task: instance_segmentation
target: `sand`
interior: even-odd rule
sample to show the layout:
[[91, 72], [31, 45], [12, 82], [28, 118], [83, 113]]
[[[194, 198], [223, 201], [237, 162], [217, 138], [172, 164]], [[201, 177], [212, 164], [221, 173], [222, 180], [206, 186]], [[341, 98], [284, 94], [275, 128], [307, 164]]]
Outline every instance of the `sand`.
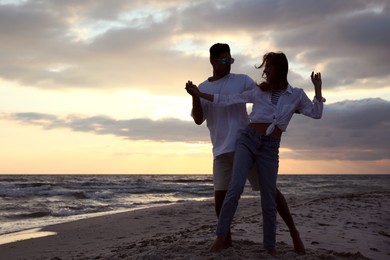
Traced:
[[[232, 227], [233, 239], [233, 246], [219, 253], [212, 253], [208, 251], [214, 239], [216, 220], [212, 201], [192, 202], [133, 211], [91, 218], [42, 228], [40, 234], [45, 236], [9, 243], [5, 243], [7, 239], [11, 240], [12, 236], [0, 236], [0, 253], [1, 260], [23, 259], [48, 259], [52, 260], [85, 259], [148, 259], [152, 260], [167, 259], [309, 259], [390, 259], [390, 192], [385, 193], [370, 193], [323, 198], [309, 198], [303, 199], [287, 198], [293, 216], [307, 251], [305, 255], [300, 255], [294, 252], [291, 240], [287, 228], [278, 215], [277, 254], [274, 258], [263, 251], [260, 203], [258, 198], [242, 198]], [[30, 237], [39, 233], [36, 229], [24, 235]]]

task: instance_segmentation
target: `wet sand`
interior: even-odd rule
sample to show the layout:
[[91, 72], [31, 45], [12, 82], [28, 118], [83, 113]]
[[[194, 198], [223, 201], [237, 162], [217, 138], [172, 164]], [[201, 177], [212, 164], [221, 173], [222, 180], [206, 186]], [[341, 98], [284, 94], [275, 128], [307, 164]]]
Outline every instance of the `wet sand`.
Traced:
[[[287, 228], [278, 215], [277, 244], [277, 254], [274, 258], [263, 250], [261, 212], [259, 199], [247, 198], [241, 199], [232, 228], [233, 238], [233, 246], [219, 253], [210, 253], [209, 249], [215, 237], [216, 218], [212, 201], [183, 203], [174, 205], [145, 209], [86, 219], [47, 227], [23, 235], [26, 240], [9, 243], [15, 236], [0, 236], [0, 259], [48, 259], [52, 260], [83, 259], [230, 259], [380, 259], [390, 259], [390, 193], [367, 193], [323, 198], [287, 198], [293, 216], [307, 251], [305, 255], [300, 255], [294, 252], [292, 242]], [[39, 232], [51, 232], [41, 234], [46, 236], [31, 238]]]

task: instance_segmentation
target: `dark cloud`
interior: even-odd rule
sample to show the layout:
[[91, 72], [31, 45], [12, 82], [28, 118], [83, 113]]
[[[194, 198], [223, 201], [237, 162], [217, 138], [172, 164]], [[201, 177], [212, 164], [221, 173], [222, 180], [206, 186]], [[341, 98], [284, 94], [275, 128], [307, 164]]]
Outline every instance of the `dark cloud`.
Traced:
[[325, 106], [323, 118], [319, 120], [315, 120], [302, 116], [295, 116], [292, 120], [285, 136], [284, 142], [296, 152], [290, 156], [296, 158], [327, 159], [350, 160], [377, 160], [390, 158], [390, 140], [387, 135], [390, 131], [390, 102], [380, 99], [365, 99], [356, 101], [345, 101]]
[[[390, 44], [390, 35], [386, 32], [390, 30], [390, 13], [388, 8], [385, 8], [381, 11], [372, 11], [346, 15], [342, 16], [332, 16], [327, 18], [321, 23], [315, 24], [305, 30], [294, 30], [289, 33], [285, 33], [278, 36], [278, 42], [293, 54], [298, 53], [301, 54], [292, 57], [295, 62], [300, 62], [306, 64], [325, 64], [323, 72], [332, 76], [331, 86], [335, 87], [348, 86], [355, 86], [357, 81], [364, 79], [369, 80], [370, 84], [365, 84], [362, 86], [366, 89], [387, 86], [383, 84], [383, 78], [387, 78], [390, 65], [387, 61], [389, 60], [390, 54], [387, 49]], [[307, 46], [303, 46], [302, 39], [304, 39]]]
[[[194, 37], [189, 39], [207, 55], [209, 44], [208, 37], [221, 35], [221, 41], [225, 41], [226, 35], [250, 35], [253, 49], [259, 48], [257, 61], [265, 51], [259, 43], [263, 39], [270, 41], [274, 47], [285, 52], [290, 61], [309, 71], [319, 64], [323, 64], [323, 74], [329, 75], [328, 88], [347, 88], [357, 86], [367, 89], [388, 87], [390, 66], [388, 46], [390, 46], [390, 12], [388, 1], [382, 0], [367, 1], [361, 0], [299, 1], [276, 0], [254, 1], [250, 0], [210, 1], [117, 1], [113, 2], [88, 0], [84, 1], [30, 1], [20, 5], [0, 5], [0, 55], [2, 59], [0, 66], [0, 78], [39, 88], [139, 88], [150, 91], [168, 94], [179, 94], [178, 87], [189, 78], [200, 80], [210, 76], [211, 70], [206, 57], [187, 53], [174, 48], [175, 39], [185, 39], [189, 35]], [[85, 41], [76, 38], [76, 29], [84, 29], [74, 27], [76, 20], [80, 25], [95, 29], [102, 24], [116, 23], [117, 26], [108, 27]], [[253, 67], [245, 67], [253, 58], [253, 54], [241, 54], [241, 60], [246, 61], [238, 69], [254, 76]], [[144, 9], [145, 16], [123, 18], [124, 13]], [[62, 66], [65, 68], [55, 71], [51, 70]], [[232, 46], [241, 42], [229, 42]], [[163, 18], [157, 18], [163, 12]]]
[[66, 128], [78, 132], [84, 132], [102, 135], [108, 134], [131, 140], [148, 140], [160, 142], [205, 142], [209, 140], [207, 132], [203, 127], [197, 127], [194, 123], [172, 118], [163, 119], [159, 120], [143, 119], [117, 120], [106, 116], [101, 116], [87, 117], [80, 115], [70, 115], [66, 117], [58, 117], [54, 115], [39, 113], [29, 112], [27, 113], [16, 113], [3, 116], [5, 119], [18, 121], [23, 124], [40, 126], [47, 130], [62, 128]]
[[[254, 47], [264, 40], [271, 41], [276, 49], [286, 53], [291, 63], [295, 63], [307, 70], [312, 70], [321, 63], [323, 75], [329, 75], [328, 83], [328, 89], [348, 87], [370, 89], [388, 87], [388, 73], [390, 69], [388, 45], [390, 46], [390, 18], [389, 3], [385, 1], [323, 1], [319, 2], [302, 0], [298, 1], [277, 0], [273, 1], [245, 1], [238, 1], [212, 2], [206, 1], [190, 8], [185, 11], [183, 31], [189, 31], [199, 34], [210, 31], [215, 34], [232, 33], [246, 33], [252, 37]], [[259, 59], [266, 51], [275, 51], [275, 49], [265, 50], [259, 47]], [[243, 70], [249, 74], [254, 75], [250, 67]], [[243, 60], [251, 60], [251, 57], [243, 56]], [[362, 85], [361, 81], [370, 82]], [[192, 23], [195, 19], [198, 23]]]
[[[390, 159], [390, 140], [388, 136], [390, 129], [390, 102], [380, 99], [367, 99], [356, 101], [345, 101], [325, 106], [325, 111], [322, 119], [316, 120], [300, 115], [294, 116], [282, 140], [282, 148], [292, 148], [294, 152], [283, 155], [284, 158], [327, 160], [373, 160]], [[71, 115], [64, 118], [49, 114], [31, 113], [17, 113], [4, 115], [3, 120], [14, 120], [24, 124], [41, 126], [45, 129], [67, 128], [79, 132], [84, 132], [102, 135], [112, 135], [131, 140], [148, 140], [160, 142], [209, 142], [208, 132], [205, 125], [197, 126], [193, 122], [170, 118], [158, 120], [141, 119], [118, 120], [105, 116], [86, 117], [79, 115]]]

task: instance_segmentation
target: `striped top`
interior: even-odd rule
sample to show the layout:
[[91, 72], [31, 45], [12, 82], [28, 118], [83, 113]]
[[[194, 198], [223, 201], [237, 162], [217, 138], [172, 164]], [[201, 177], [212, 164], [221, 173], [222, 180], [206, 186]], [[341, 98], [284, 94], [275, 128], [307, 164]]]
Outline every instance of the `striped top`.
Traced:
[[286, 90], [279, 90], [279, 91], [272, 93], [271, 98], [271, 102], [273, 105], [277, 105], [277, 103], [280, 97], [285, 91]]

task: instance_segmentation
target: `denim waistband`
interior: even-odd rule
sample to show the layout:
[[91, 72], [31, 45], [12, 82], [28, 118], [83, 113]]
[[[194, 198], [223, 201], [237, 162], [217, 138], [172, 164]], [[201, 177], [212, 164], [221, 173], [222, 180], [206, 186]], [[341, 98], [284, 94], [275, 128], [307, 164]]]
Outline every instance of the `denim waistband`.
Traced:
[[280, 142], [281, 140], [281, 138], [280, 137], [276, 137], [270, 136], [262, 135], [255, 129], [253, 127], [247, 126], [245, 130], [245, 132], [250, 133], [248, 134], [254, 135], [260, 138], [261, 140], [266, 141], [271, 141]]

